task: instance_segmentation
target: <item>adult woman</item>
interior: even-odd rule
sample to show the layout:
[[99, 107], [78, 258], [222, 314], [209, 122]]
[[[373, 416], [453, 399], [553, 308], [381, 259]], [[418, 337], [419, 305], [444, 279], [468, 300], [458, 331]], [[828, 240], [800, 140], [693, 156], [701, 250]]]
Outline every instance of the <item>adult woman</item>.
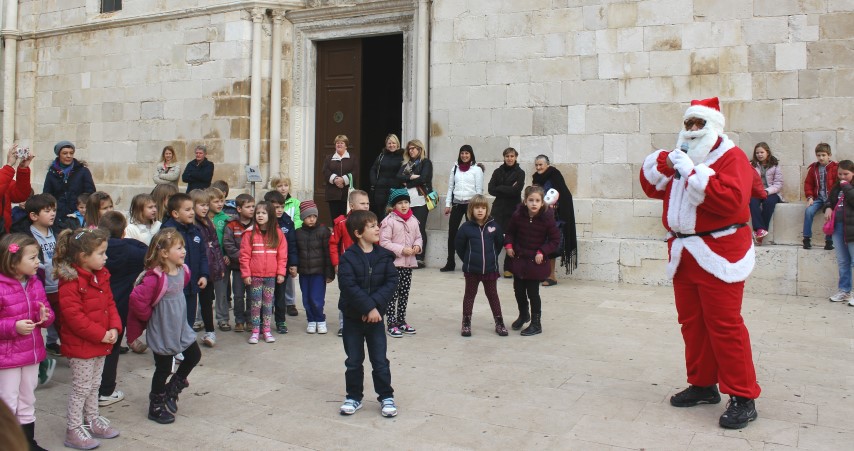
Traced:
[[335, 146], [335, 153], [327, 157], [323, 166], [323, 176], [326, 181], [325, 198], [328, 204], [330, 213], [330, 220], [333, 220], [339, 216], [346, 214], [347, 208], [347, 200], [349, 188], [354, 182], [353, 177], [357, 174], [358, 164], [356, 160], [350, 156], [348, 151], [349, 139], [344, 135], [337, 135], [334, 140]]
[[400, 171], [404, 157], [404, 152], [400, 147], [400, 142], [397, 136], [393, 134], [389, 134], [386, 138], [385, 147], [377, 157], [370, 170], [371, 201], [371, 209], [377, 216], [380, 222], [386, 217], [386, 206], [390, 189], [401, 187], [401, 182], [397, 176]]
[[78, 196], [83, 193], [94, 193], [96, 189], [91, 173], [84, 163], [74, 158], [76, 150], [74, 144], [69, 141], [60, 141], [54, 147], [56, 158], [49, 167], [43, 187], [43, 192], [53, 195], [57, 201], [57, 209], [56, 218], [63, 219], [76, 211]]
[[10, 230], [13, 222], [12, 215], [12, 203], [18, 203], [23, 202], [29, 198], [31, 190], [31, 172], [29, 165], [35, 157], [33, 154], [27, 154], [24, 158], [19, 160], [18, 155], [18, 148], [17, 144], [13, 144], [7, 155], [7, 163], [0, 170], [0, 218], [7, 234]]
[[178, 180], [181, 174], [181, 165], [176, 160], [175, 152], [173, 146], [165, 146], [162, 151], [160, 161], [157, 165], [153, 177], [154, 182], [157, 184], [171, 184], [177, 186], [178, 184]]
[[447, 246], [448, 252], [446, 265], [439, 271], [446, 272], [455, 270], [455, 255], [454, 246], [456, 233], [466, 212], [469, 200], [474, 196], [483, 192], [483, 171], [482, 166], [477, 164], [473, 150], [470, 145], [466, 144], [459, 149], [458, 160], [452, 168], [449, 176], [448, 191], [446, 198], [445, 216], [450, 215]]
[[[519, 153], [513, 148], [508, 146], [503, 152], [504, 163], [494, 171], [488, 184], [488, 193], [495, 197], [492, 207], [492, 215], [503, 231], [507, 230], [511, 216], [520, 202], [522, 191], [524, 187], [525, 173], [516, 162]], [[504, 277], [513, 277], [507, 269], [507, 260], [505, 257], [504, 268]]]
[[[562, 230], [561, 246], [558, 250], [562, 266], [566, 268], [567, 275], [577, 266], [577, 243], [573, 202], [571, 193], [560, 171], [550, 165], [549, 157], [542, 155], [538, 155], [535, 160], [535, 173], [532, 180], [533, 184], [540, 186], [546, 191], [553, 188], [559, 193], [559, 201], [552, 207], [559, 225]], [[556, 255], [551, 255], [550, 260], [550, 267], [551, 271], [549, 277], [543, 282], [543, 286], [549, 286], [556, 285]]]
[[432, 178], [433, 168], [432, 163], [427, 157], [427, 150], [422, 142], [416, 138], [407, 142], [406, 151], [403, 157], [403, 163], [398, 172], [398, 179], [408, 190], [410, 197], [410, 207], [419, 223], [419, 227], [422, 238], [422, 253], [416, 256], [418, 268], [423, 268], [425, 264], [425, 258], [427, 247], [427, 241], [426, 224], [429, 211], [427, 207], [424, 195], [433, 191], [432, 184]]
[[750, 209], [755, 240], [761, 246], [763, 238], [768, 234], [771, 219], [777, 203], [784, 202], [780, 194], [783, 184], [783, 175], [778, 165], [778, 160], [773, 156], [767, 143], [761, 142], [755, 146], [751, 164], [759, 175], [767, 195], [764, 200], [752, 196], [750, 202]]

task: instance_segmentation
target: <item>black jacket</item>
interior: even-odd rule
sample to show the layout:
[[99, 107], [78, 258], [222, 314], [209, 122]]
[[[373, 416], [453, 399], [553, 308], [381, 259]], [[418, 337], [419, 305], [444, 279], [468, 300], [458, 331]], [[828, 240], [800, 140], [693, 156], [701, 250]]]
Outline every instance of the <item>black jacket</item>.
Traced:
[[[406, 188], [422, 187], [428, 192], [432, 191], [432, 186], [433, 166], [431, 160], [422, 158], [410, 167], [406, 165], [402, 166], [398, 172], [398, 178]], [[416, 174], [421, 176], [415, 179], [410, 179], [411, 174]]]
[[[833, 210], [838, 202], [839, 194], [844, 192], [844, 202], [843, 207], [836, 215], [842, 214], [843, 238], [846, 243], [854, 242], [854, 185], [850, 184], [844, 184], [836, 183], [829, 194], [827, 202], [823, 205], [823, 211], [829, 209]], [[840, 219], [836, 218], [837, 224]]]
[[186, 164], [182, 177], [182, 181], [188, 184], [186, 192], [188, 193], [194, 189], [205, 189], [210, 187], [214, 171], [214, 164], [206, 158], [199, 164], [197, 164], [195, 159]]
[[84, 163], [74, 159], [72, 168], [67, 179], [65, 179], [64, 173], [58, 166], [58, 158], [56, 158], [49, 167], [43, 188], [43, 193], [48, 193], [54, 196], [57, 201], [57, 218], [63, 218], [77, 210], [77, 198], [80, 194], [87, 193], [94, 193], [96, 189], [91, 173]]
[[517, 163], [510, 167], [503, 164], [495, 169], [488, 184], [488, 193], [495, 197], [492, 207], [492, 216], [504, 231], [507, 227], [510, 219], [516, 207], [521, 201], [521, 196], [525, 183], [525, 173]]
[[110, 285], [116, 305], [124, 304], [124, 312], [119, 308], [120, 314], [126, 322], [128, 301], [136, 279], [144, 269], [144, 259], [149, 247], [137, 240], [128, 238], [119, 239], [110, 238], [108, 242], [106, 267], [110, 273]]
[[400, 171], [403, 160], [403, 152], [400, 150], [393, 152], [383, 149], [374, 161], [369, 174], [371, 189], [383, 189], [387, 192], [389, 188], [394, 188], [402, 186], [401, 182], [397, 177], [398, 172]]
[[286, 239], [288, 248], [287, 265], [289, 267], [298, 266], [299, 260], [299, 256], [298, 247], [296, 239], [296, 230], [295, 225], [291, 217], [287, 213], [283, 213], [282, 217], [277, 219], [277, 224]]
[[463, 272], [469, 273], [482, 274], [499, 273], [498, 257], [503, 247], [504, 241], [503, 230], [494, 219], [489, 218], [482, 227], [474, 220], [466, 221], [459, 229], [455, 238], [455, 250], [463, 263]]
[[562, 248], [558, 249], [557, 253], [561, 256], [560, 262], [561, 266], [565, 267], [567, 274], [571, 273], [577, 266], [577, 253], [578, 249], [576, 232], [573, 200], [572, 195], [560, 171], [550, 165], [542, 174], [534, 173], [532, 177], [532, 183], [541, 186], [547, 191], [552, 188], [558, 191], [559, 195], [556, 212], [556, 220], [563, 221], [563, 233]]
[[298, 273], [307, 275], [322, 274], [328, 279], [335, 279], [335, 273], [329, 253], [329, 243], [330, 233], [329, 229], [321, 224], [318, 224], [314, 227], [307, 227], [304, 222], [302, 227], [296, 230], [296, 246], [298, 250]]
[[394, 265], [395, 256], [392, 252], [375, 244], [373, 252], [378, 253], [373, 265], [358, 244], [354, 244], [342, 254], [338, 270], [338, 281], [340, 293], [338, 307], [346, 317], [358, 320], [375, 308], [384, 317], [388, 306], [397, 288], [399, 277], [397, 269]]
[[185, 294], [196, 295], [199, 291], [198, 282], [201, 277], [205, 277], [208, 281], [208, 283], [212, 283], [210, 276], [206, 247], [203, 238], [202, 233], [195, 224], [187, 224], [178, 223], [175, 219], [171, 218], [162, 224], [161, 230], [171, 227], [175, 228], [184, 238], [186, 251], [185, 262], [191, 273], [191, 280], [189, 284], [184, 287]]

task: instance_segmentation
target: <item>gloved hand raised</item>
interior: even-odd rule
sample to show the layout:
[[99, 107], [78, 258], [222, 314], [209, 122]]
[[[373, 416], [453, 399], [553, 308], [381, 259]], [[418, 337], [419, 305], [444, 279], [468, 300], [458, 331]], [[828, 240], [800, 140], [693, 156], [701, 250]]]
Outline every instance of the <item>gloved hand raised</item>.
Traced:
[[686, 153], [680, 150], [675, 150], [670, 153], [668, 157], [673, 164], [675, 170], [679, 172], [681, 176], [687, 178], [693, 172], [694, 168], [694, 163]]

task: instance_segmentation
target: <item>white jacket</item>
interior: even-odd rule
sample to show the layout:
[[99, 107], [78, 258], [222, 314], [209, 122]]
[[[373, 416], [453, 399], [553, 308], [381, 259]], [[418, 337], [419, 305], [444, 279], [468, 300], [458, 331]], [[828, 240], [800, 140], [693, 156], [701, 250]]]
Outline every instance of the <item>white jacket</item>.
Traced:
[[455, 203], [464, 203], [470, 200], [473, 196], [483, 193], [483, 171], [481, 167], [474, 163], [468, 171], [462, 172], [458, 168], [456, 163], [452, 168], [449, 178], [448, 189], [448, 194], [446, 197], [446, 207], [452, 207], [452, 198]]
[[147, 245], [150, 245], [150, 242], [153, 237], [161, 228], [161, 222], [156, 220], [153, 225], [149, 226], [135, 223], [129, 223], [125, 230], [125, 238], [130, 238], [138, 240]]

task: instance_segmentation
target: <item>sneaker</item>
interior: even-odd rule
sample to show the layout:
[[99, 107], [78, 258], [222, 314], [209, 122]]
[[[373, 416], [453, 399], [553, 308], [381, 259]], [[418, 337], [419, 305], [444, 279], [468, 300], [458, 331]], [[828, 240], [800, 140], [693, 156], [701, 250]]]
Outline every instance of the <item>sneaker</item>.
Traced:
[[407, 334], [416, 334], [416, 329], [410, 325], [406, 323], [405, 323], [399, 326], [398, 326], [398, 327], [402, 333]]
[[[848, 301], [848, 306], [850, 306], [854, 307], [854, 299]], [[49, 378], [48, 379], [49, 381]]]
[[49, 357], [42, 362], [43, 367], [43, 371], [39, 371], [38, 385], [43, 385], [47, 383], [51, 380], [55, 370], [57, 362], [57, 360]]
[[386, 398], [381, 401], [381, 413], [383, 417], [393, 417], [397, 415], [398, 411], [393, 398]]
[[89, 450], [100, 446], [100, 441], [93, 438], [87, 426], [86, 425], [82, 425], [73, 429], [67, 429], [64, 444], [67, 447], [80, 450]]
[[277, 340], [276, 339], [271, 333], [272, 332], [266, 331], [268, 332], [264, 332], [264, 339], [266, 343], [273, 343]]
[[721, 398], [716, 385], [705, 387], [690, 385], [688, 388], [674, 395], [670, 399], [671, 406], [680, 407], [692, 407], [701, 404], [716, 404], [720, 402]]
[[841, 290], [833, 295], [828, 299], [832, 302], [842, 302], [846, 301], [850, 302], [850, 301], [854, 300], [850, 292]]
[[54, 356], [61, 356], [61, 348], [60, 344], [56, 343], [51, 343], [46, 345], [46, 349], [48, 353]]
[[754, 421], [758, 416], [755, 406], [755, 400], [736, 396], [731, 396], [727, 406], [726, 412], [720, 417], [719, 422], [720, 426], [729, 429], [740, 429], [746, 427], [750, 421]]
[[362, 408], [362, 402], [358, 401], [348, 398], [346, 398], [344, 402], [341, 406], [339, 410], [341, 415], [351, 415]]
[[192, 329], [197, 332], [201, 331], [204, 327], [203, 322], [201, 321], [197, 321], [193, 324]]
[[339, 328], [337, 332], [337, 336], [339, 337], [343, 337], [343, 328]]
[[244, 324], [241, 322], [237, 322], [234, 327], [232, 331], [240, 333], [244, 332]]
[[111, 439], [119, 436], [120, 432], [116, 429], [110, 426], [110, 421], [101, 415], [91, 420], [88, 425], [93, 437], [101, 439]]
[[811, 238], [807, 237], [803, 238], [803, 249], [811, 249]]
[[388, 335], [395, 338], [398, 338], [403, 336], [403, 334], [398, 327], [392, 327], [388, 328]]
[[223, 322], [219, 322], [218, 326], [221, 331], [230, 331], [233, 329], [227, 321], [221, 321]]
[[203, 337], [202, 341], [203, 345], [207, 346], [208, 347], [214, 347], [216, 344], [216, 336], [215, 332], [206, 332]]
[[[121, 401], [125, 398], [125, 394], [119, 390], [114, 390], [113, 393], [108, 396], [102, 396], [104, 395], [99, 396], [98, 405], [102, 407], [111, 405]], [[105, 438], [103, 437], [98, 437], [96, 434], [95, 436], [99, 438]]]
[[317, 323], [315, 322], [309, 322], [307, 326], [306, 332], [309, 334], [313, 334], [317, 332]]
[[318, 322], [317, 325], [317, 333], [320, 334], [326, 334], [328, 331], [327, 326], [325, 321], [323, 322]]
[[248, 341], [248, 343], [251, 344], [257, 344], [259, 341], [259, 332], [255, 331], [254, 333], [253, 331]]
[[288, 329], [285, 322], [280, 322], [276, 323], [276, 329], [278, 334], [286, 334], [288, 333]]
[[756, 237], [759, 239], [761, 239], [767, 236], [770, 233], [765, 229], [758, 229], [756, 232]]
[[298, 311], [296, 306], [294, 305], [290, 305], [286, 306], [286, 314], [289, 316], [298, 316]]

